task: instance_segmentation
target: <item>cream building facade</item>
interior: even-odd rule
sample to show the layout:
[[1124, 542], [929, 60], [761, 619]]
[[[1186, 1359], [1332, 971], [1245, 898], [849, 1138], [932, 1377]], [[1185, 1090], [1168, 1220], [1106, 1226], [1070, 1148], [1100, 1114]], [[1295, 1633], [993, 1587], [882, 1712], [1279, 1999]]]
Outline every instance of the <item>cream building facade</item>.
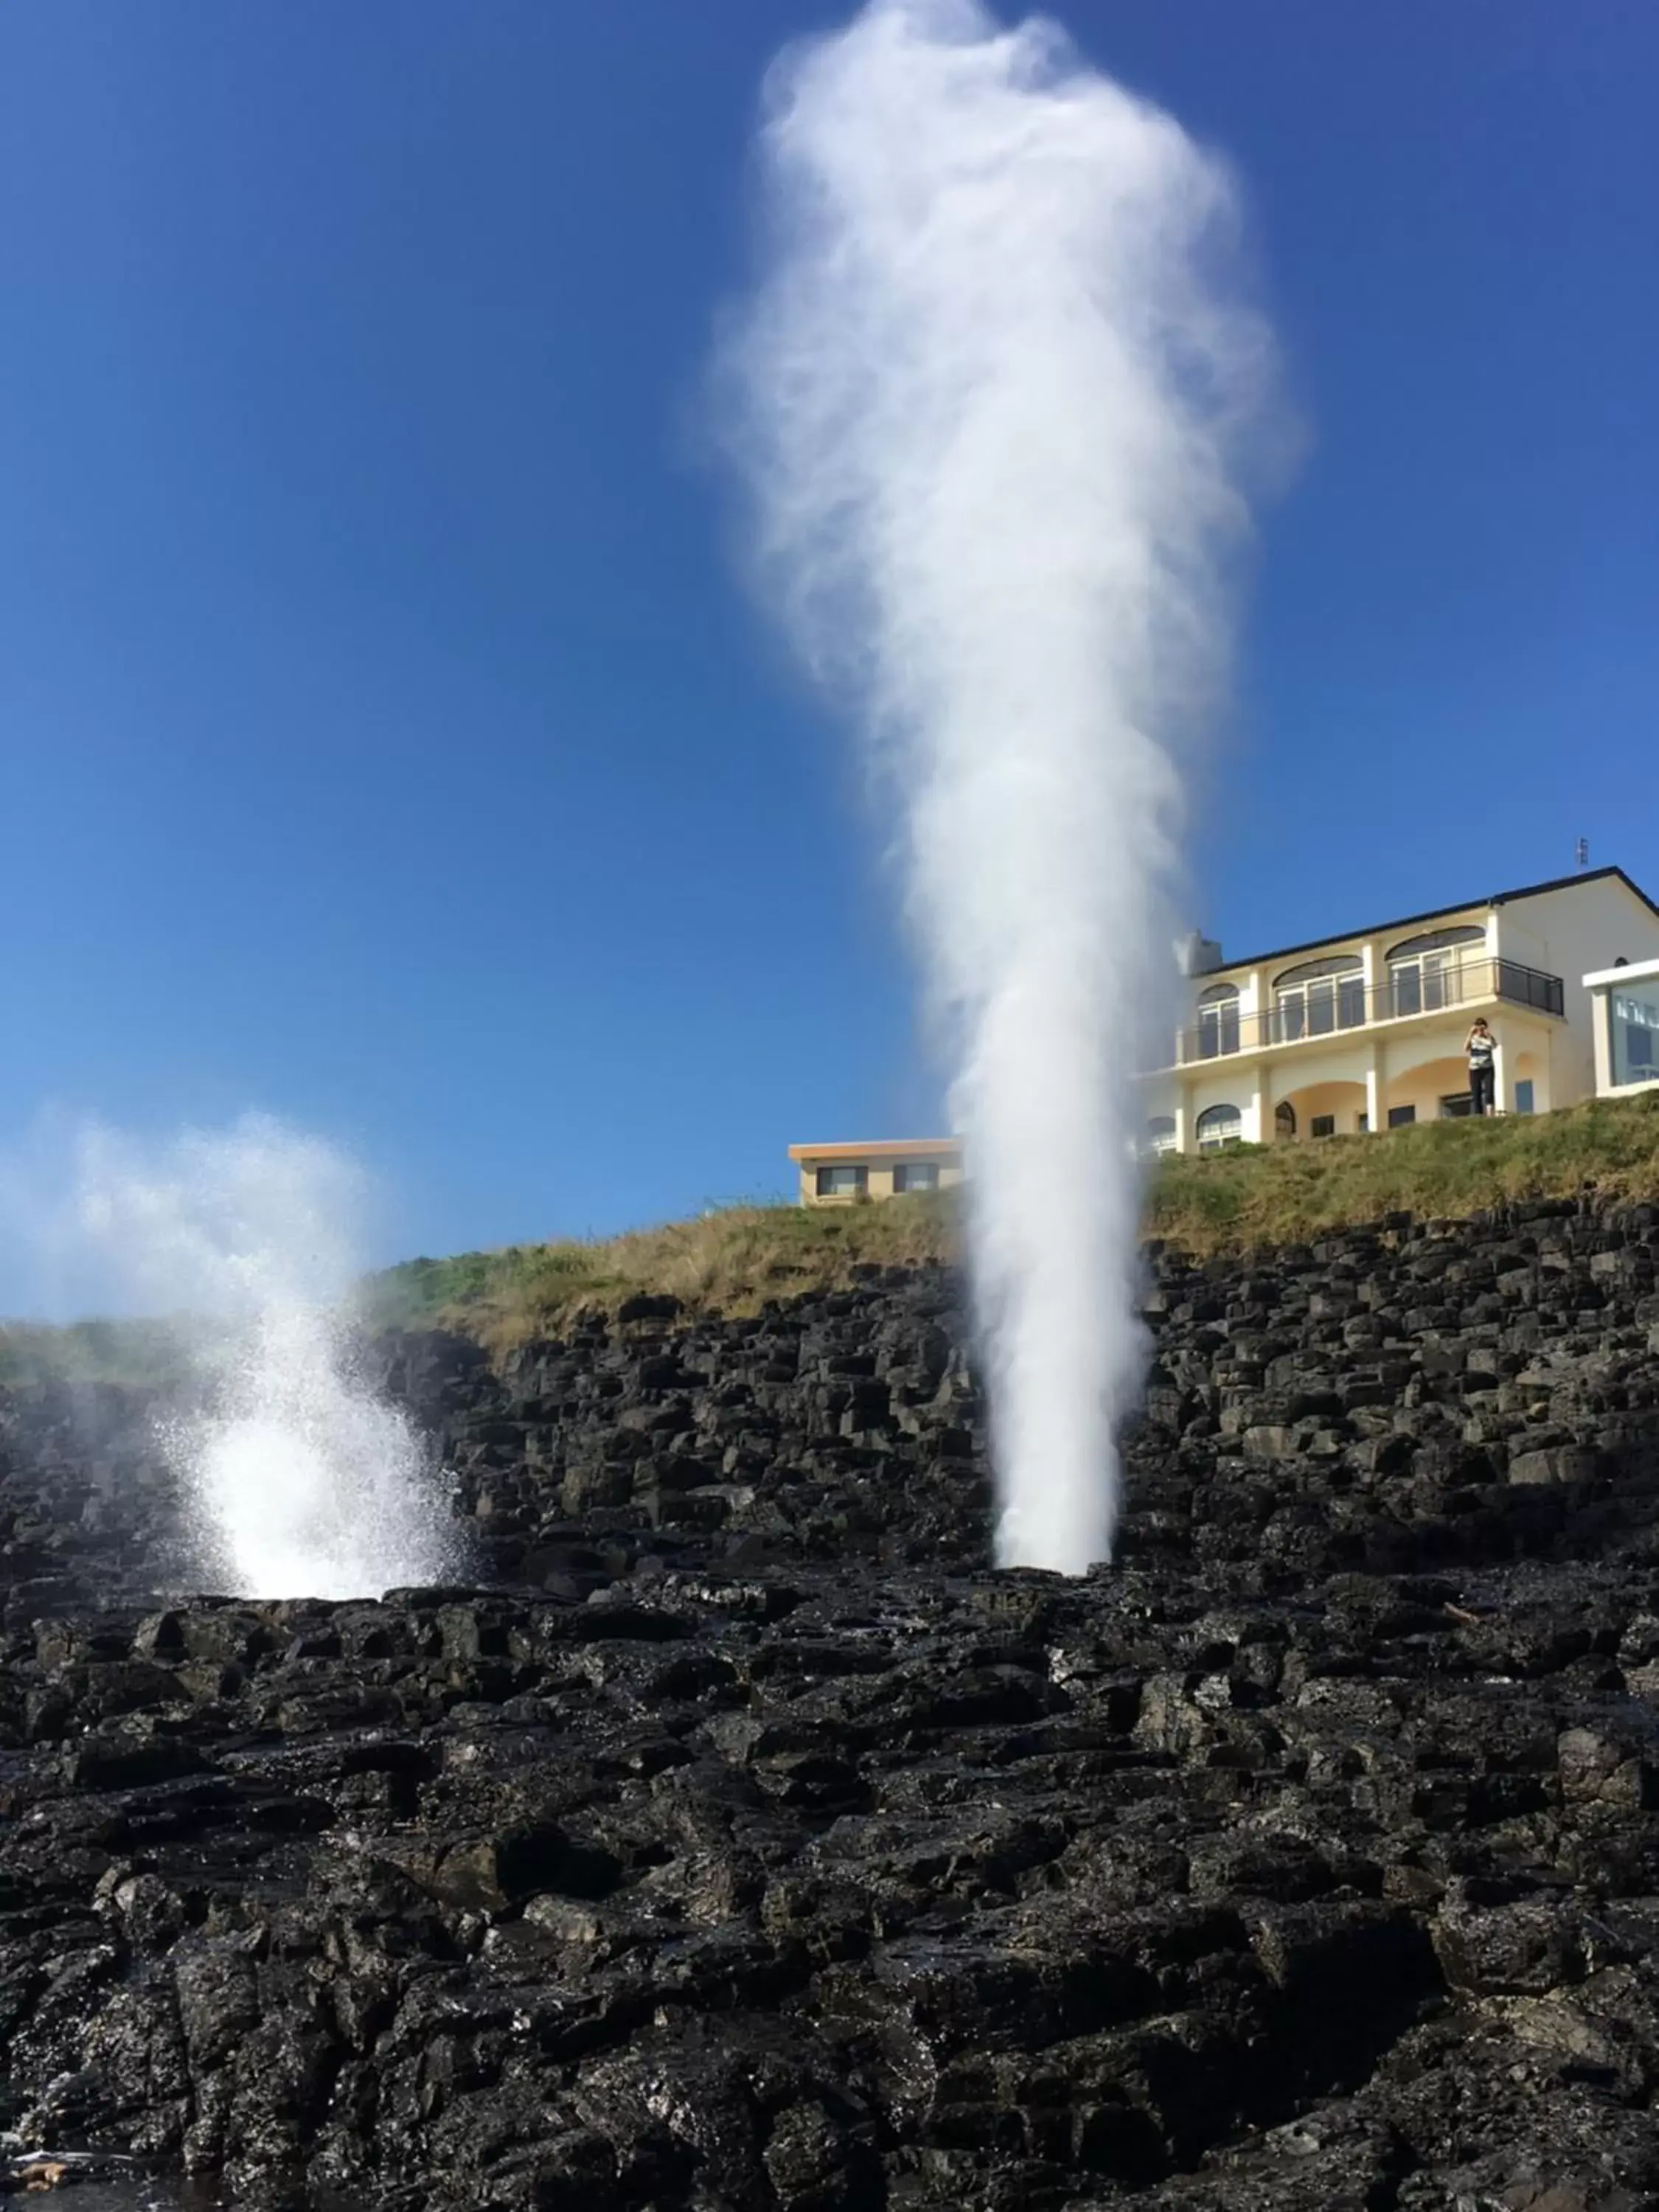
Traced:
[[831, 1206], [884, 1200], [896, 1196], [952, 1187], [962, 1180], [962, 1150], [957, 1139], [941, 1138], [790, 1146], [788, 1157], [799, 1169], [799, 1203], [808, 1206]]
[[1597, 992], [1617, 964], [1659, 963], [1659, 908], [1618, 868], [1603, 868], [1231, 962], [1209, 945], [1188, 966], [1186, 1017], [1171, 1064], [1148, 1079], [1146, 1143], [1153, 1151], [1203, 1152], [1237, 1142], [1264, 1143], [1373, 1131], [1469, 1110], [1465, 1038], [1475, 1016], [1485, 1016], [1496, 1039], [1495, 1091], [1499, 1111], [1541, 1112], [1575, 1103], [1597, 1091]]

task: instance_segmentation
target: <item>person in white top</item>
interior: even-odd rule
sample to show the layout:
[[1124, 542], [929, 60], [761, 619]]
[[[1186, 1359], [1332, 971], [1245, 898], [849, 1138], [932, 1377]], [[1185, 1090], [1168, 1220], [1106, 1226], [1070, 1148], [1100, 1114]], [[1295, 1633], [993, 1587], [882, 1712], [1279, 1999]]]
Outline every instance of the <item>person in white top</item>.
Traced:
[[1475, 1115], [1485, 1116], [1495, 1113], [1495, 1042], [1485, 1017], [1475, 1019], [1466, 1040], [1465, 1052], [1469, 1072], [1472, 1109]]

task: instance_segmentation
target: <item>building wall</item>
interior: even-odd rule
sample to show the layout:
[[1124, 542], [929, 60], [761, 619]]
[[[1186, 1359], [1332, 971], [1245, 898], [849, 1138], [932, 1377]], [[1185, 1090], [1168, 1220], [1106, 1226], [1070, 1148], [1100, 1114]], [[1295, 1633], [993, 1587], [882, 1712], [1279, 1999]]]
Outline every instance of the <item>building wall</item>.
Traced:
[[[899, 1161], [882, 1158], [873, 1149], [866, 1155], [848, 1157], [842, 1154], [821, 1162], [809, 1158], [799, 1163], [799, 1201], [803, 1206], [820, 1207], [842, 1206], [887, 1200], [898, 1194], [894, 1189], [894, 1169], [897, 1165], [914, 1166], [930, 1158], [938, 1158], [940, 1188], [957, 1186], [963, 1177], [960, 1160], [951, 1160], [943, 1154], [908, 1157]], [[818, 1196], [815, 1185], [818, 1165], [864, 1166], [866, 1171], [866, 1189], [864, 1194]]]
[[1357, 1134], [1364, 1115], [1373, 1130], [1387, 1129], [1390, 1110], [1410, 1104], [1419, 1121], [1439, 1117], [1442, 1098], [1468, 1091], [1465, 1042], [1475, 1012], [1485, 1011], [1497, 1042], [1498, 1097], [1504, 1110], [1514, 1110], [1516, 1082], [1532, 1081], [1534, 1111], [1546, 1111], [1588, 1094], [1572, 1080], [1577, 1056], [1561, 1053], [1562, 1027], [1557, 1021], [1496, 1001], [1449, 1009], [1442, 1018], [1347, 1030], [1326, 1040], [1203, 1062], [1197, 1070], [1163, 1073], [1146, 1085], [1147, 1114], [1175, 1118], [1178, 1149], [1196, 1151], [1200, 1116], [1223, 1103], [1238, 1107], [1243, 1142], [1277, 1141], [1277, 1105], [1286, 1100], [1295, 1111], [1297, 1139], [1310, 1138], [1314, 1117], [1334, 1113], [1337, 1134]]
[[1659, 957], [1659, 919], [1622, 882], [1607, 878], [1571, 884], [1530, 899], [1510, 902], [1496, 909], [1499, 955], [1564, 977], [1566, 1031], [1555, 1028], [1549, 1086], [1553, 1104], [1568, 1105], [1595, 1093], [1594, 1008], [1582, 979], [1586, 973], [1610, 968], [1620, 956], [1633, 963]]
[[1352, 1074], [1306, 1083], [1283, 1093], [1297, 1115], [1296, 1136], [1299, 1139], [1311, 1139], [1314, 1121], [1323, 1116], [1334, 1118], [1335, 1136], [1358, 1134], [1361, 1119], [1368, 1111], [1368, 1097], [1364, 1072], [1356, 1076]]

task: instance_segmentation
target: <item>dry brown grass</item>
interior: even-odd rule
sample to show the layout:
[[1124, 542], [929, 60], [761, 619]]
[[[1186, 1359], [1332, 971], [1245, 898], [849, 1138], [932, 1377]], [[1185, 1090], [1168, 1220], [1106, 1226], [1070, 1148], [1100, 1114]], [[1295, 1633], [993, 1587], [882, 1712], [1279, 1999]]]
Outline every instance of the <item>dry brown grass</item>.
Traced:
[[[1597, 1102], [1549, 1115], [1431, 1123], [1377, 1136], [1340, 1139], [1163, 1162], [1146, 1194], [1146, 1232], [1202, 1256], [1290, 1242], [1404, 1211], [1423, 1218], [1459, 1218], [1525, 1197], [1574, 1195], [1591, 1187], [1605, 1195], [1659, 1198], [1659, 1093], [1626, 1102]], [[607, 1240], [557, 1242], [405, 1264], [376, 1280], [375, 1311], [391, 1322], [441, 1322], [472, 1335], [498, 1352], [556, 1327], [579, 1307], [612, 1310], [635, 1292], [672, 1293], [690, 1313], [752, 1313], [768, 1298], [848, 1285], [859, 1268], [949, 1261], [957, 1256], [957, 1208], [947, 1194], [832, 1210], [748, 1204]]]
[[[1204, 1256], [1296, 1241], [1403, 1212], [1422, 1218], [1463, 1218], [1510, 1200], [1583, 1194], [1659, 1200], [1659, 1092], [1622, 1103], [1596, 1102], [1555, 1115], [1428, 1124], [1378, 1136], [1331, 1139], [1163, 1163], [1146, 1193], [1146, 1233]], [[368, 1318], [386, 1326], [448, 1325], [471, 1335], [495, 1353], [558, 1328], [579, 1308], [612, 1312], [635, 1293], [672, 1293], [690, 1314], [752, 1314], [768, 1299], [849, 1285], [864, 1268], [949, 1261], [957, 1256], [957, 1205], [949, 1193], [832, 1210], [746, 1204], [609, 1239], [555, 1241], [403, 1264], [364, 1286]], [[87, 1323], [70, 1332], [0, 1325], [0, 1382], [44, 1368], [84, 1376], [154, 1372], [177, 1354], [162, 1323]]]
[[752, 1314], [766, 1301], [802, 1291], [846, 1287], [861, 1267], [914, 1267], [955, 1254], [954, 1206], [939, 1194], [834, 1209], [744, 1205], [610, 1239], [519, 1246], [444, 1261], [418, 1260], [391, 1271], [372, 1287], [376, 1317], [411, 1325], [434, 1319], [463, 1330], [497, 1352], [552, 1330], [580, 1307], [611, 1311], [641, 1292], [674, 1295], [689, 1313]]

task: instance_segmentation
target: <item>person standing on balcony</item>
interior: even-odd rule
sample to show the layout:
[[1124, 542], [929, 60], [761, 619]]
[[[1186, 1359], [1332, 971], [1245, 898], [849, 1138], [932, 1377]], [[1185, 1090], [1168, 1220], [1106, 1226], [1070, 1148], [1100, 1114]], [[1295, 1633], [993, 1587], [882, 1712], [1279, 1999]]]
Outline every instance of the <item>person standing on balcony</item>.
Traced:
[[1472, 1110], [1474, 1115], [1483, 1116], [1495, 1113], [1495, 1042], [1485, 1017], [1476, 1018], [1468, 1034], [1465, 1048], [1469, 1073]]

